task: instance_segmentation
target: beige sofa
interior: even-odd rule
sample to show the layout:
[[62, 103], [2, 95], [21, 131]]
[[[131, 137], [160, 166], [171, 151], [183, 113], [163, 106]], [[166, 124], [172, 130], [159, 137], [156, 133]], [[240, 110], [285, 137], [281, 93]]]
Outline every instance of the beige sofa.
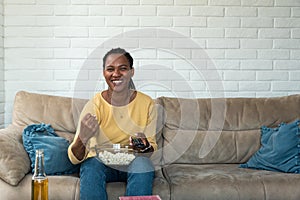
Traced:
[[[274, 126], [282, 122], [290, 122], [300, 117], [300, 94], [285, 97], [273, 98], [241, 98], [187, 99], [160, 97], [157, 101], [159, 116], [158, 120], [157, 137], [159, 149], [152, 157], [156, 167], [156, 176], [152, 193], [160, 195], [163, 200], [172, 199], [180, 200], [219, 199], [271, 199], [300, 199], [300, 174], [295, 174], [240, 168], [239, 164], [247, 161], [260, 147], [260, 129], [261, 125]], [[12, 124], [0, 131], [0, 197], [5, 200], [30, 199], [31, 185], [30, 160], [22, 145], [22, 131], [28, 124], [41, 123], [51, 124], [57, 134], [71, 141], [74, 136], [79, 114], [87, 100], [30, 93], [22, 91], [16, 94], [13, 110]], [[79, 199], [79, 178], [75, 175], [49, 176], [49, 197], [53, 200]], [[125, 193], [125, 183], [108, 183], [107, 188], [109, 199], [116, 199]]]

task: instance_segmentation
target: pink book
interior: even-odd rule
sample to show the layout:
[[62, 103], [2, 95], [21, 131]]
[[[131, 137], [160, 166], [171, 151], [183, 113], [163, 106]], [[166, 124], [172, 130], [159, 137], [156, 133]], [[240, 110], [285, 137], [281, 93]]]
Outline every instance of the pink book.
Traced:
[[119, 197], [119, 200], [161, 200], [161, 198], [157, 195], [152, 195], [150, 196], [128, 196], [124, 197], [126, 196]]

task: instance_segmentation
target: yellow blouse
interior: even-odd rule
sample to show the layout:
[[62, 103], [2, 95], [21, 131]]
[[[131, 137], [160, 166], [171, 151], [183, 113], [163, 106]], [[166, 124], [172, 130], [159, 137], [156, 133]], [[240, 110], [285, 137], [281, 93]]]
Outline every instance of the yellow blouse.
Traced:
[[[141, 132], [145, 134], [150, 144], [153, 146], [154, 150], [157, 150], [157, 146], [155, 137], [156, 129], [156, 119], [157, 115], [154, 102], [149, 96], [138, 91], [136, 97], [128, 105], [124, 106], [113, 106], [106, 101], [102, 96], [102, 93], [97, 93], [85, 106], [81, 112], [76, 134], [72, 144], [69, 146], [68, 153], [70, 159], [73, 164], [77, 164], [89, 157], [95, 156], [94, 151], [88, 151], [96, 145], [106, 145], [110, 144], [119, 143], [122, 145], [129, 145], [129, 137], [135, 135], [135, 133]], [[86, 155], [83, 160], [79, 160], [76, 158], [71, 150], [73, 144], [76, 140], [79, 134], [81, 120], [87, 113], [91, 113], [97, 117], [99, 123], [100, 129], [99, 133], [92, 137], [87, 144], [86, 151]]]

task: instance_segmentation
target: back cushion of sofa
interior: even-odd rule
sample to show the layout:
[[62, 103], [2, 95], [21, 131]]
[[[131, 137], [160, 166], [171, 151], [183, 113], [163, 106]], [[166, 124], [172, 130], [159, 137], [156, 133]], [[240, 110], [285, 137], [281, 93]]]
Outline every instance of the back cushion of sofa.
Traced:
[[57, 133], [64, 132], [75, 133], [80, 113], [84, 106], [87, 100], [83, 99], [77, 99], [73, 98], [40, 94], [31, 93], [23, 91], [21, 91], [16, 94], [14, 103], [12, 124], [21, 128], [23, 128], [31, 124], [41, 123], [50, 124]]
[[282, 122], [290, 122], [300, 117], [300, 95], [291, 95], [291, 96], [272, 98], [237, 98], [187, 99], [160, 97], [160, 102], [164, 108], [163, 117], [163, 122], [164, 126], [163, 133], [164, 140], [163, 147], [163, 158], [166, 163], [240, 163], [247, 161], [253, 153], [255, 153], [260, 146], [260, 129], [262, 125], [271, 126], [275, 126]]

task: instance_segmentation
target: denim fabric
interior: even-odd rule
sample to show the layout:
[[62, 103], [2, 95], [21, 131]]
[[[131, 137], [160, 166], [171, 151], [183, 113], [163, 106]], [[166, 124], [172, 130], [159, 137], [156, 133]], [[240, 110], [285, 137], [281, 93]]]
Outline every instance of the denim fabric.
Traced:
[[126, 196], [135, 196], [150, 195], [152, 194], [152, 190], [154, 175], [154, 168], [151, 161], [145, 157], [136, 157], [131, 163], [128, 168], [128, 172], [126, 171], [121, 171], [107, 166], [102, 163], [99, 159], [95, 158], [90, 158], [86, 160], [81, 164], [80, 173], [80, 200], [89, 200], [93, 199], [106, 200], [107, 198], [106, 186], [106, 182], [127, 182], [126, 191]]

